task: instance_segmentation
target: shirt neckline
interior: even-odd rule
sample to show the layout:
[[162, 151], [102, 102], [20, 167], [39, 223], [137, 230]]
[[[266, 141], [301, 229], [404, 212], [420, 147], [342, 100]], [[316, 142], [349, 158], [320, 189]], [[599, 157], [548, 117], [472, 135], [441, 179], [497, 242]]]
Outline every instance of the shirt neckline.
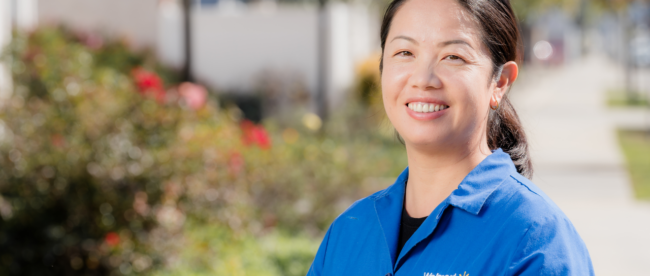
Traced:
[[[516, 168], [509, 155], [500, 148], [495, 150], [492, 150], [492, 154], [488, 156], [481, 162], [465, 177], [454, 191], [444, 200], [440, 203], [441, 205], [447, 203], [477, 216], [487, 199], [509, 175], [516, 172]], [[407, 167], [398, 177], [394, 184], [374, 196], [374, 201], [378, 201], [385, 197], [397, 197], [393, 200], [398, 200], [401, 206], [404, 202], [404, 198], [406, 186], [406, 182], [408, 178], [409, 167]]]
[[421, 224], [429, 217], [427, 216], [420, 218], [414, 218], [409, 215], [404, 207], [402, 212], [402, 216], [401, 221], [405, 226], [413, 228], [417, 228], [421, 226]]
[[408, 167], [400, 174], [394, 184], [370, 197], [374, 202], [375, 209], [389, 252], [395, 271], [398, 267], [401, 258], [416, 244], [431, 234], [437, 226], [438, 221], [447, 207], [451, 205], [477, 216], [489, 196], [511, 175], [516, 173], [516, 169], [509, 155], [500, 149], [496, 149], [469, 173], [452, 193], [435, 208], [405, 245], [397, 257], [397, 246], [405, 193], [405, 186], [409, 171]]

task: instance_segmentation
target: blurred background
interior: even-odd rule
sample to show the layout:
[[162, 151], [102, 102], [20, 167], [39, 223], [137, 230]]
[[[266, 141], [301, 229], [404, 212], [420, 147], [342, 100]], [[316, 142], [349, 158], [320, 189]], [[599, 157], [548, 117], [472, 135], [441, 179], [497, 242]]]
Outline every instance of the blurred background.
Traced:
[[[383, 112], [379, 74], [379, 27], [386, 0], [0, 0], [0, 275], [305, 275], [329, 223], [354, 201], [390, 185], [407, 164], [405, 153]], [[536, 172], [533, 179], [567, 214], [588, 246], [597, 275], [648, 275], [650, 266], [650, 4], [648, 0], [513, 0], [525, 46], [522, 73], [509, 94], [527, 130]]]

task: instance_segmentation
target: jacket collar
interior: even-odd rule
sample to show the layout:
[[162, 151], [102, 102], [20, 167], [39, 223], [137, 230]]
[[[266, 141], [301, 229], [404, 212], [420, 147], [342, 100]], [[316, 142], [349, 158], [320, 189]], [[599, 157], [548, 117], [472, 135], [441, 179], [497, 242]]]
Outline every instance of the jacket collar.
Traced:
[[394, 184], [390, 186], [386, 189], [374, 195], [375, 208], [389, 251], [390, 258], [393, 268], [395, 265], [398, 238], [400, 227], [400, 222], [405, 191], [405, 185], [408, 178], [408, 166], [399, 176]]
[[413, 247], [432, 233], [446, 207], [450, 205], [466, 211], [477, 216], [487, 199], [509, 175], [517, 171], [509, 155], [498, 148], [474, 168], [463, 180], [459, 185], [429, 216], [403, 247], [400, 256], [396, 256], [399, 229], [406, 183], [408, 176], [408, 167], [400, 174], [395, 183], [383, 191], [374, 195], [375, 207], [390, 254], [394, 269], [399, 264], [402, 257]]
[[449, 197], [449, 204], [475, 215], [478, 215], [481, 209], [490, 195], [498, 188], [505, 178], [509, 177], [512, 173], [516, 173], [516, 168], [513, 163], [510, 156], [499, 148], [486, 158], [469, 173]]

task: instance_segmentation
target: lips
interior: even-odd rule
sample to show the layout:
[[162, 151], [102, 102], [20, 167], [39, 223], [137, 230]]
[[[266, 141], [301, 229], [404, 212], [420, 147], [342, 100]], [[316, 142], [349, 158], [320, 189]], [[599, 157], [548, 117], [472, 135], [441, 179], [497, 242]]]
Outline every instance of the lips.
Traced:
[[447, 109], [451, 107], [444, 102], [439, 100], [431, 99], [410, 99], [405, 106], [406, 110], [411, 118], [421, 121], [428, 121], [433, 120], [442, 116], [447, 113]]

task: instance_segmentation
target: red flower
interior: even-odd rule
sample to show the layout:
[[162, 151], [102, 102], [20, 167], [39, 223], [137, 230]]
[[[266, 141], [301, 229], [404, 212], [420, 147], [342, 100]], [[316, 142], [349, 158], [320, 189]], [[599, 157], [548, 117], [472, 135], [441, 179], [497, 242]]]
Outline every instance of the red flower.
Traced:
[[106, 236], [105, 238], [105, 242], [110, 246], [115, 246], [119, 244], [120, 240], [120, 239], [119, 235], [114, 232], [109, 232]]
[[166, 93], [165, 92], [162, 80], [156, 73], [148, 71], [139, 67], [132, 70], [132, 74], [139, 91], [141, 94], [153, 96], [159, 103], [164, 103]]
[[270, 148], [271, 142], [270, 144], [270, 139], [266, 131], [263, 127], [259, 126], [253, 129], [252, 134], [252, 135], [257, 143], [261, 148], [266, 149]]
[[260, 125], [256, 125], [250, 121], [245, 120], [240, 124], [243, 134], [242, 140], [244, 144], [248, 146], [252, 144], [256, 144], [261, 147], [259, 148], [266, 149], [270, 148], [271, 144], [270, 138], [268, 134], [264, 128]]

